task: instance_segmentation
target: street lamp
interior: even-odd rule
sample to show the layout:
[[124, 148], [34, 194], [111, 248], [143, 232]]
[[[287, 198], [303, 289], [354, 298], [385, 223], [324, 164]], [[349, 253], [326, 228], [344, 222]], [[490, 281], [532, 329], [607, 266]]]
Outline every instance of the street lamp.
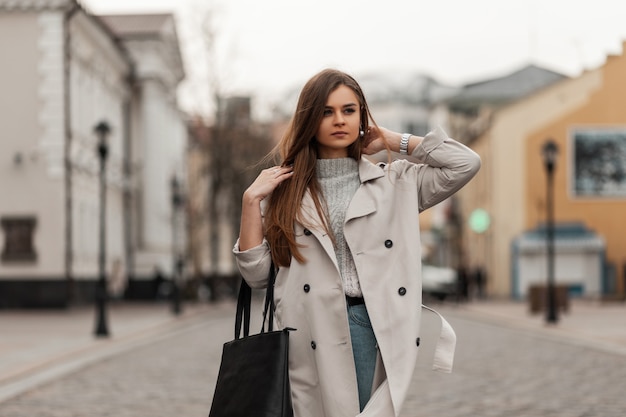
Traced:
[[554, 230], [554, 174], [558, 152], [558, 146], [552, 139], [548, 139], [544, 144], [542, 148], [542, 153], [546, 176], [547, 185], [546, 190], [546, 200], [547, 220], [546, 224], [547, 246], [547, 271], [548, 275], [547, 298], [547, 306], [546, 319], [547, 323], [557, 323], [558, 317], [556, 303], [555, 277]]
[[173, 175], [170, 182], [171, 190], [172, 214], [172, 258], [173, 262], [172, 269], [172, 310], [175, 315], [179, 315], [181, 312], [181, 297], [179, 285], [179, 281], [182, 275], [182, 268], [183, 266], [182, 255], [178, 253], [177, 243], [178, 231], [178, 211], [183, 202], [180, 183], [176, 175]]
[[105, 121], [101, 121], [94, 127], [94, 131], [98, 138], [97, 151], [100, 164], [99, 178], [100, 204], [99, 243], [99, 277], [96, 286], [95, 298], [96, 302], [96, 324], [95, 335], [98, 337], [108, 337], [109, 333], [107, 325], [106, 314], [107, 287], [105, 267], [106, 263], [106, 162], [108, 155], [108, 136], [111, 130], [109, 124]]

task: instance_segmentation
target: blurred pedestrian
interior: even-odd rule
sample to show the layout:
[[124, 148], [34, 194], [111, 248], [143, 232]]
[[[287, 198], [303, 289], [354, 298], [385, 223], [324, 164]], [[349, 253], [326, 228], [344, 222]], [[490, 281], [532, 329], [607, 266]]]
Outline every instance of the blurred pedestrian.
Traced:
[[[243, 195], [241, 229], [234, 251], [240, 271], [251, 287], [264, 288], [272, 260], [279, 267], [275, 287], [276, 318], [279, 328], [292, 326], [289, 367], [295, 417], [354, 417], [368, 405], [361, 415], [398, 416], [407, 393], [416, 362], [421, 312], [421, 255], [418, 213], [449, 197], [470, 180], [479, 169], [480, 159], [472, 150], [451, 139], [439, 128], [424, 137], [398, 133], [376, 125], [372, 118], [363, 93], [355, 79], [340, 71], [329, 69], [317, 74], [308, 81], [301, 92], [291, 124], [273, 154], [280, 164], [262, 171]], [[387, 150], [387, 162], [375, 164], [364, 156]], [[392, 161], [392, 152], [408, 156]]]
[[458, 267], [457, 272], [458, 286], [457, 301], [462, 301], [464, 302], [469, 301], [470, 295], [470, 272], [468, 268], [465, 264], [462, 264]]
[[485, 297], [486, 277], [485, 269], [481, 266], [477, 266], [474, 272], [474, 282], [476, 287], [477, 295], [478, 299], [482, 299]]
[[121, 299], [123, 295], [127, 285], [127, 281], [126, 274], [123, 262], [120, 258], [115, 258], [112, 265], [110, 276], [108, 283], [108, 292], [112, 299]]
[[154, 296], [156, 300], [166, 299], [170, 291], [169, 286], [160, 267], [156, 266], [154, 269], [152, 283]]

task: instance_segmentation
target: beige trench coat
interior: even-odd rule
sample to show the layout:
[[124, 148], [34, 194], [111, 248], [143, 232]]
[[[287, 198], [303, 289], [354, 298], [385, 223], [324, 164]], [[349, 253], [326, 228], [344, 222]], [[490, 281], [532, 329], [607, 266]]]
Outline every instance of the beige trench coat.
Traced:
[[[302, 203], [307, 226], [295, 224], [297, 240], [307, 261], [304, 265], [292, 260], [291, 267], [279, 269], [275, 285], [276, 318], [279, 328], [290, 327], [298, 330], [290, 333], [289, 369], [295, 417], [313, 417], [396, 416], [400, 413], [416, 364], [421, 314], [421, 255], [418, 213], [449, 197], [471, 179], [480, 168], [480, 159], [472, 150], [451, 139], [439, 128], [427, 135], [411, 155], [423, 164], [398, 159], [390, 164], [375, 164], [363, 158], [359, 165], [360, 185], [347, 210], [344, 229], [345, 238], [351, 249], [379, 350], [375, 385], [376, 389], [364, 411], [359, 415], [358, 395], [345, 300], [340, 274], [331, 240], [322, 229], [310, 225], [320, 224], [310, 195], [306, 195]], [[253, 288], [264, 288], [271, 260], [267, 242], [245, 251], [239, 251], [237, 242], [234, 252], [241, 274]]]

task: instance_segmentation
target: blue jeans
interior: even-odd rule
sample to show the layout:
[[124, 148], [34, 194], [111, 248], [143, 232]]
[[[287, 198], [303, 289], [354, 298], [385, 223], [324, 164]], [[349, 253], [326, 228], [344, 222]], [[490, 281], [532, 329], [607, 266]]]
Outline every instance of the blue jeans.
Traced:
[[369, 400], [371, 395], [374, 374], [377, 355], [377, 342], [372, 328], [367, 310], [365, 304], [348, 306], [348, 318], [353, 352], [356, 370], [360, 409], [362, 411]]

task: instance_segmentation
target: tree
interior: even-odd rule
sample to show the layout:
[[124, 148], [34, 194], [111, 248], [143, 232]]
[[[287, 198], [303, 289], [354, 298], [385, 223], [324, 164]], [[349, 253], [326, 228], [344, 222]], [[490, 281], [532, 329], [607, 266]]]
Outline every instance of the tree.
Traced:
[[[241, 216], [241, 203], [243, 192], [254, 179], [262, 167], [259, 162], [270, 151], [272, 142], [268, 129], [254, 122], [251, 116], [251, 98], [234, 96], [223, 99], [223, 113], [217, 119], [220, 124], [213, 126], [209, 150], [209, 213], [211, 228], [210, 243], [213, 285], [222, 278], [216, 267], [219, 260], [220, 244], [225, 238], [231, 245], [238, 236]], [[225, 228], [212, 227], [222, 222], [229, 225]], [[213, 299], [219, 294], [214, 285], [212, 289]], [[231, 280], [229, 287], [233, 290], [236, 283]], [[226, 228], [230, 231], [220, 235]], [[224, 278], [233, 278], [232, 274]]]
[[257, 175], [260, 168], [257, 163], [269, 152], [272, 142], [269, 130], [253, 121], [251, 109], [252, 99], [247, 96], [233, 96], [227, 92], [223, 68], [219, 59], [218, 49], [219, 31], [216, 24], [219, 12], [215, 7], [211, 7], [199, 15], [203, 52], [206, 58], [207, 80], [204, 87], [208, 87], [208, 99], [212, 113], [200, 118], [203, 122], [203, 148], [206, 152], [206, 212], [208, 227], [208, 243], [210, 271], [208, 273], [208, 281], [213, 301], [218, 297], [220, 284], [234, 276], [235, 270], [234, 261], [230, 274], [219, 270], [220, 250], [228, 242], [231, 246], [238, 234], [240, 221], [242, 193]]

